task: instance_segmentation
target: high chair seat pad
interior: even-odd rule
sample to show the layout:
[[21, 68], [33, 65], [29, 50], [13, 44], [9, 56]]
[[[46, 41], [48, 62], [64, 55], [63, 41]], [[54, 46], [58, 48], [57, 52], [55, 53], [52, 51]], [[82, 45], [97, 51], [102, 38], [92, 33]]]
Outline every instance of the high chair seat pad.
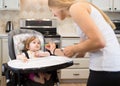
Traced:
[[27, 60], [29, 61], [25, 62], [21, 60], [12, 60], [7, 63], [9, 65], [7, 66], [14, 70], [20, 70], [25, 72], [26, 71], [38, 71], [36, 70], [41, 71], [45, 71], [43, 72], [48, 71], [56, 70], [68, 67], [72, 65], [73, 65], [73, 60], [67, 57], [63, 56], [49, 56], [47, 57], [42, 57], [34, 59], [29, 59]]

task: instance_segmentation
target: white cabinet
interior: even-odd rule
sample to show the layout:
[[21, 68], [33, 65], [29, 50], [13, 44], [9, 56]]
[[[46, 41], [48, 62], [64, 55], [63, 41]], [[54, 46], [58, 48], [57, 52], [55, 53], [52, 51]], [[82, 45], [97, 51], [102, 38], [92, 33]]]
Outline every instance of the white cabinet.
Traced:
[[[0, 37], [0, 70], [2, 70], [2, 64], [5, 63], [9, 60], [8, 49], [8, 40], [7, 36], [3, 37]], [[2, 71], [0, 71], [0, 86], [6, 86], [6, 84], [5, 81], [6, 83], [5, 76], [2, 76]]]
[[65, 69], [62, 69], [61, 72], [61, 76], [60, 77], [61, 81], [65, 82], [63, 81], [66, 80], [87, 80], [89, 75], [89, 67], [88, 69], [89, 63], [89, 59], [87, 58], [74, 58], [73, 61], [74, 62], [73, 66], [69, 67]]
[[0, 0], [0, 10], [19, 10], [20, 8], [20, 0]]
[[[1, 40], [0, 38], [0, 70], [1, 70], [2, 58], [1, 52], [2, 48], [2, 47], [1, 43], [2, 45]], [[0, 71], [0, 75], [1, 77], [1, 73]]]
[[[66, 82], [66, 79], [69, 83], [69, 81], [72, 82], [79, 82], [80, 79], [80, 81], [83, 80], [87, 80], [88, 79], [89, 71], [89, 67], [88, 69], [89, 65], [89, 58], [85, 57], [84, 58], [80, 57], [82, 58], [73, 58], [73, 65], [72, 66], [61, 70], [60, 73], [60, 78], [61, 82]], [[80, 38], [78, 37], [62, 37], [61, 44], [63, 45], [61, 45], [63, 48], [67, 46], [76, 44], [80, 42]]]
[[89, 2], [91, 2], [91, 0], [86, 0]]
[[114, 1], [114, 5], [113, 10], [118, 11], [120, 12], [120, 0], [112, 0]]
[[62, 49], [63, 48], [67, 46], [76, 44], [80, 42], [80, 38], [78, 37], [62, 37], [61, 42]]
[[120, 0], [92, 0], [90, 1], [104, 11], [112, 11], [116, 12], [120, 11]]
[[1, 52], [2, 58], [2, 63], [5, 63], [9, 61], [8, 46], [8, 38], [6, 37], [7, 38], [3, 38], [1, 39], [2, 43], [1, 49], [2, 48]]
[[[9, 60], [8, 47], [8, 40], [7, 36], [5, 37], [0, 37], [0, 71], [1, 69], [2, 64], [8, 62]], [[0, 74], [1, 76], [1, 71]]]

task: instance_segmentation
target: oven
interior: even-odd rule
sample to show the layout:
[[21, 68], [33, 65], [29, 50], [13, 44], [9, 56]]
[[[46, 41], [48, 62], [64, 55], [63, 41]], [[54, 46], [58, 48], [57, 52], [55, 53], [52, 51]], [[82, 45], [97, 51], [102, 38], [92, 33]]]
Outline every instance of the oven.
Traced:
[[47, 44], [49, 42], [54, 42], [55, 43], [57, 48], [60, 48], [61, 46], [61, 37], [57, 32], [57, 20], [53, 19], [21, 19], [20, 22], [20, 29], [30, 29], [35, 30], [42, 33], [45, 39], [43, 40], [45, 40], [45, 44]]
[[115, 30], [115, 34], [120, 34], [120, 20], [113, 20], [114, 25], [115, 23], [116, 29]]

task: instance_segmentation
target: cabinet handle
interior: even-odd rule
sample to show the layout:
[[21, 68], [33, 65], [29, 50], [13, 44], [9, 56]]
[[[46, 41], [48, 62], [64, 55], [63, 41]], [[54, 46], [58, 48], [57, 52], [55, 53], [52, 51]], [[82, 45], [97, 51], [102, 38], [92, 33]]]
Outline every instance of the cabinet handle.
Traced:
[[114, 10], [117, 10], [117, 8], [114, 8]]
[[74, 45], [75, 45], [79, 43], [74, 43]]
[[111, 10], [111, 8], [108, 9]]
[[7, 6], [3, 6], [6, 8], [7, 8]]
[[79, 74], [72, 74], [75, 76], [81, 75]]
[[74, 63], [74, 65], [80, 65], [80, 63]]

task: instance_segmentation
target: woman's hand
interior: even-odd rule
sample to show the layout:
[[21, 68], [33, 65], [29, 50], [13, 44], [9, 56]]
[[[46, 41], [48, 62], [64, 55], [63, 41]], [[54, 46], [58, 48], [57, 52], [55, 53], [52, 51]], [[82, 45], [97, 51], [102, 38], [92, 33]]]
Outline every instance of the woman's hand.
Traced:
[[45, 48], [51, 52], [53, 55], [54, 50], [56, 47], [55, 43], [51, 42], [49, 42], [49, 43], [45, 45]]
[[63, 51], [65, 56], [71, 57], [75, 55], [76, 53], [74, 51], [74, 45], [72, 46], [65, 47]]

